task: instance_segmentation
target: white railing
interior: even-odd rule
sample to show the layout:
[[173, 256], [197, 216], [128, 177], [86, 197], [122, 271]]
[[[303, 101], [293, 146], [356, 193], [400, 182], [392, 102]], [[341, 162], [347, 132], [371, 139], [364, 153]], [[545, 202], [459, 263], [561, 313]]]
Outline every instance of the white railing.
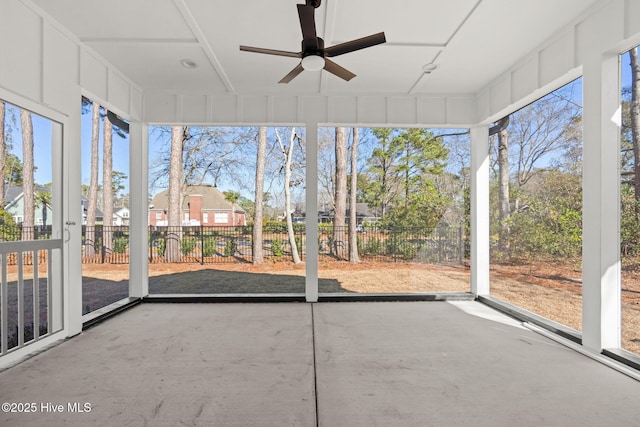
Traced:
[[[62, 292], [61, 263], [63, 243], [62, 238], [52, 240], [42, 240], [7, 242], [0, 243], [0, 357], [14, 351], [62, 329]], [[41, 301], [40, 281], [45, 279], [46, 274], [46, 299]], [[43, 303], [46, 310], [46, 331], [41, 322], [41, 307]], [[25, 260], [32, 264], [30, 277], [25, 277]], [[32, 327], [33, 334], [25, 340], [25, 327]], [[31, 325], [25, 323], [28, 314], [31, 314]], [[46, 251], [46, 257], [39, 256], [41, 251]], [[16, 337], [8, 335], [15, 330]], [[29, 303], [25, 305], [25, 301], [30, 299]], [[41, 334], [41, 325], [44, 330]], [[30, 280], [32, 285], [27, 285]], [[27, 297], [31, 292], [31, 298]]]

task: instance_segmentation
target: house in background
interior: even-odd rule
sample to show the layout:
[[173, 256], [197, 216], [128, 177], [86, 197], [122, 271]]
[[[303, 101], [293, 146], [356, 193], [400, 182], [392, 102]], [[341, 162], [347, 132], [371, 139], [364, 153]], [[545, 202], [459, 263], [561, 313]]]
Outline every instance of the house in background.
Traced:
[[[370, 223], [377, 222], [381, 217], [381, 213], [379, 208], [370, 208], [367, 203], [356, 203], [356, 221], [357, 225], [361, 225], [364, 223]], [[318, 223], [333, 223], [335, 211], [331, 209], [332, 210], [318, 211]], [[346, 215], [347, 224], [350, 216], [350, 209], [349, 204], [347, 204]]]
[[129, 226], [130, 213], [129, 208], [125, 207], [119, 207], [121, 208], [116, 208], [113, 214], [113, 219], [112, 226]]
[[[22, 224], [24, 220], [24, 194], [21, 186], [7, 186], [5, 192], [5, 210], [12, 216], [15, 223], [18, 224]], [[38, 226], [45, 225], [51, 225], [53, 214], [52, 208], [49, 204], [45, 204], [45, 207], [38, 204], [37, 196], [36, 195], [34, 218], [34, 225]], [[37, 186], [35, 190], [36, 194], [41, 192], [46, 193], [50, 193], [50, 189], [47, 187]]]
[[[88, 200], [85, 196], [81, 196], [82, 221], [82, 225], [86, 225], [87, 223]], [[95, 224], [100, 226], [103, 222], [103, 212], [99, 209], [96, 208], [96, 217]]]
[[[182, 199], [181, 216], [181, 222], [183, 226], [242, 226], [246, 225], [245, 211], [238, 205], [225, 200], [224, 194], [215, 187], [207, 185], [186, 186]], [[149, 206], [149, 226], [168, 226], [168, 190], [164, 190], [154, 197]]]

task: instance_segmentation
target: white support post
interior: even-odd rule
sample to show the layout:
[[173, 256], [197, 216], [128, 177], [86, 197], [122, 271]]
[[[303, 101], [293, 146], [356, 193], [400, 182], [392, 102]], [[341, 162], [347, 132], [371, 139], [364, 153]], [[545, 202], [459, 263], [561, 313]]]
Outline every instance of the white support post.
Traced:
[[489, 249], [489, 145], [489, 137], [488, 126], [476, 126], [471, 129], [471, 221], [471, 291], [475, 296], [490, 294], [489, 273], [490, 256]]
[[[67, 207], [63, 207], [63, 125], [52, 121], [51, 158], [52, 184], [51, 200], [52, 212], [52, 239], [64, 239], [63, 221], [64, 213]], [[65, 278], [64, 257], [60, 250], [51, 250], [48, 257], [52, 271], [47, 273], [47, 278], [51, 295], [46, 297], [50, 305], [48, 309], [49, 331], [57, 331], [63, 328], [69, 321], [64, 318], [70, 315], [63, 312], [65, 305], [63, 299], [67, 296], [63, 284], [68, 282]]]
[[306, 217], [305, 221], [306, 247], [305, 259], [306, 263], [305, 296], [307, 302], [318, 302], [318, 219], [317, 213], [318, 211], [318, 152], [317, 148], [318, 138], [318, 128], [316, 123], [306, 123]]
[[140, 298], [148, 296], [148, 166], [148, 125], [140, 123], [130, 123], [130, 222], [129, 229], [130, 260], [129, 297]]
[[583, 157], [583, 301], [582, 324], [583, 344], [588, 350], [599, 353], [604, 348], [619, 348], [621, 340], [620, 261], [619, 155], [619, 145], [620, 129], [614, 121], [620, 107], [619, 54], [610, 54], [603, 57], [591, 58], [584, 66], [583, 91], [583, 135], [584, 140]]
[[[81, 179], [81, 129], [80, 92], [76, 98], [78, 102], [78, 107], [65, 124], [63, 131], [62, 147], [63, 155], [62, 163], [63, 201], [62, 235], [64, 250], [65, 267], [63, 272], [64, 294], [65, 325], [68, 331], [68, 336], [73, 336], [82, 332], [82, 234]], [[53, 265], [59, 264], [56, 260]]]

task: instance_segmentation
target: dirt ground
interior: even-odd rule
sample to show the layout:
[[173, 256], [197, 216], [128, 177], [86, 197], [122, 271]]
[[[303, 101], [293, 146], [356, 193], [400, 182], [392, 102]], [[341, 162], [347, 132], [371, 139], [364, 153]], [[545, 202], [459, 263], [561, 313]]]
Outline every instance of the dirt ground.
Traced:
[[[149, 264], [149, 285], [151, 293], [304, 293], [305, 264], [295, 265], [289, 262], [268, 262], [259, 266], [242, 263], [216, 264]], [[491, 292], [493, 296], [580, 331], [581, 319], [581, 272], [579, 266], [540, 263], [521, 265], [491, 265]], [[396, 263], [364, 263], [353, 265], [346, 262], [321, 262], [319, 266], [319, 292], [324, 293], [346, 292], [353, 293], [461, 292], [470, 291], [470, 273], [468, 267], [457, 265], [450, 266]], [[623, 276], [622, 299], [623, 348], [640, 354], [640, 273], [625, 272]], [[84, 285], [106, 281], [126, 283], [128, 276], [128, 265], [83, 265]]]

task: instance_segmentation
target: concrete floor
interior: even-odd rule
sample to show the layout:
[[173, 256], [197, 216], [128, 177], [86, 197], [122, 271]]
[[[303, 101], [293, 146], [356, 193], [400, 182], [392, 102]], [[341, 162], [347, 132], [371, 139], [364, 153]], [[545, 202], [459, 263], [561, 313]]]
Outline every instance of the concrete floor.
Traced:
[[640, 426], [639, 382], [542, 336], [476, 302], [385, 302], [381, 303], [191, 304], [142, 304], [0, 374], [0, 402], [35, 404], [36, 413], [0, 413], [1, 426], [182, 426], [598, 426]]

